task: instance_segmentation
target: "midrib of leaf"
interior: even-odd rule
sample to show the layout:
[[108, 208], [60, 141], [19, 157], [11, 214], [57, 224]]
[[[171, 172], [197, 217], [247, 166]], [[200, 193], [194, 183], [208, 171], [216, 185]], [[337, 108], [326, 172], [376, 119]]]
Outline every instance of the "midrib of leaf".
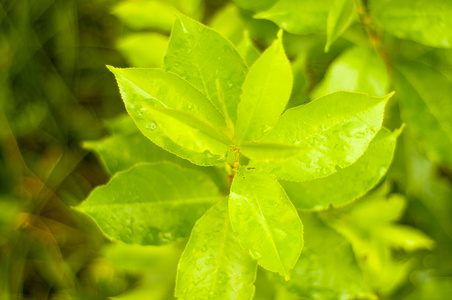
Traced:
[[[223, 112], [220, 111], [213, 102], [209, 91], [206, 85], [205, 79], [203, 73], [200, 68], [200, 64], [197, 56], [193, 55], [195, 61], [196, 67], [196, 69], [202, 82], [206, 97], [210, 102], [218, 111], [225, 119], [228, 124], [232, 124], [232, 121], [229, 116], [226, 104], [222, 98], [221, 100], [219, 96], [218, 95], [218, 100], [219, 100], [221, 105], [222, 105]], [[197, 39], [195, 44], [192, 43], [190, 39], [188, 39], [188, 42], [191, 48], [193, 49], [199, 41], [199, 39]], [[217, 87], [216, 86], [217, 93], [219, 92]]]
[[399, 72], [411, 86], [413, 89], [418, 95], [421, 100], [430, 112], [431, 114], [434, 118], [445, 135], [446, 135], [450, 142], [452, 142], [452, 137], [448, 132], [448, 130], [445, 130], [442, 124], [442, 118], [438, 117], [432, 108], [433, 107], [429, 106], [428, 101], [425, 101], [423, 95], [418, 89], [403, 73], [404, 72]]
[[[189, 198], [168, 200], [164, 200], [145, 202], [142, 201], [125, 203], [110, 203], [94, 204], [90, 204], [90, 207], [105, 207], [118, 206], [120, 207], [133, 205], [142, 206], [151, 205], [149, 206], [157, 205], [161, 205], [166, 206], [164, 205], [183, 204], [194, 204], [206, 202], [207, 203], [220, 201], [224, 198], [219, 196], [217, 197], [201, 197]], [[85, 209], [83, 205], [79, 208]]]
[[[256, 197], [254, 195], [253, 199], [256, 201], [254, 201], [259, 209], [260, 214], [260, 216], [254, 208], [252, 212], [255, 212], [257, 217], [261, 220], [261, 224], [262, 224], [268, 237], [270, 238], [271, 242], [272, 245], [277, 256], [281, 266], [282, 266], [283, 270], [285, 270], [285, 268], [280, 256], [271, 231], [262, 211], [260, 204]], [[253, 194], [256, 195], [256, 193], [254, 189], [248, 179], [244, 173], [244, 177], [247, 182], [247, 186], [249, 186]], [[286, 274], [287, 276], [287, 272], [283, 272]]]
[[224, 248], [225, 242], [227, 238], [228, 232], [227, 227], [228, 229], [228, 225], [229, 219], [225, 218], [224, 217], [223, 228], [223, 238], [220, 245], [219, 252], [217, 258], [217, 262], [218, 262], [215, 269], [215, 275], [214, 273], [213, 283], [211, 286], [210, 292], [215, 291], [215, 289], [217, 285], [218, 277], [219, 263], [223, 262], [221, 258], [224, 256]]
[[[258, 105], [259, 105], [262, 100], [262, 96], [264, 91], [264, 87], [260, 91], [259, 96], [254, 106], [249, 118], [248, 119], [247, 126], [245, 127], [246, 129], [242, 135], [239, 140], [242, 140], [247, 134], [249, 130], [249, 127], [253, 118]], [[270, 74], [270, 72], [267, 72], [264, 82], [266, 83], [264, 84], [263, 82], [262, 85], [263, 87], [268, 86], [267, 85]], [[273, 65], [272, 66], [273, 68]]]
[[170, 108], [157, 108], [144, 104], [147, 108], [161, 112], [170, 117], [186, 125], [187, 126], [195, 129], [207, 136], [227, 146], [231, 145], [231, 140], [221, 132], [211, 126], [203, 121], [190, 114], [183, 111]]

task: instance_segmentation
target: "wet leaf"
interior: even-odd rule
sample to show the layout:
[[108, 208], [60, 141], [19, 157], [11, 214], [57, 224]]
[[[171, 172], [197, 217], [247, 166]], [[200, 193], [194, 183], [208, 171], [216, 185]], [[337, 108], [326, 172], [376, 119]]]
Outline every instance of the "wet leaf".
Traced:
[[250, 68], [243, 85], [239, 104], [237, 114], [236, 139], [239, 141], [243, 140], [248, 141], [257, 141], [274, 126], [284, 109], [290, 97], [292, 86], [293, 77], [290, 63], [285, 54], [282, 42], [282, 32], [280, 32], [278, 39], [266, 50]]
[[246, 65], [240, 55], [234, 47], [232, 43], [213, 30], [183, 15], [179, 15], [173, 29], [164, 62], [164, 69], [177, 74], [190, 83], [207, 97], [228, 122], [228, 126], [232, 128], [232, 123], [235, 123], [239, 99], [241, 92], [241, 87], [243, 83], [247, 69]]
[[249, 300], [253, 298], [255, 288], [254, 283], [256, 276], [257, 263], [252, 259], [248, 252], [242, 248], [231, 226], [228, 213], [228, 204], [225, 200], [218, 203], [210, 209], [197, 221], [187, 245], [179, 262], [176, 286], [176, 296], [180, 299], [228, 299]]
[[230, 142], [230, 138], [223, 133], [226, 127], [225, 120], [207, 98], [181, 78], [171, 73], [156, 69], [141, 69], [137, 68], [123, 69], [110, 67], [118, 82], [123, 100], [129, 113], [132, 117], [143, 134], [156, 144], [168, 151], [199, 165], [214, 165], [221, 162]]
[[212, 205], [223, 198], [214, 183], [204, 174], [193, 170], [184, 169], [171, 163], [147, 163], [137, 165], [126, 171], [115, 174], [108, 184], [95, 189], [86, 200], [78, 209], [90, 215], [108, 237], [130, 244], [153, 245], [163, 244], [181, 238], [189, 237], [191, 228], [198, 218]]
[[249, 249], [252, 257], [258, 261], [259, 265], [268, 270], [279, 273], [287, 279], [289, 278], [289, 270], [293, 268], [300, 254], [303, 243], [303, 227], [297, 212], [282, 188], [274, 177], [262, 171], [242, 167], [234, 177], [229, 198], [229, 210], [232, 226], [241, 244], [245, 249]]
[[396, 144], [396, 140], [401, 130], [390, 133], [385, 129], [381, 129], [362, 156], [353, 164], [329, 176], [311, 181], [301, 182], [279, 181], [297, 209], [327, 209], [330, 205], [337, 206], [343, 205], [356, 199], [362, 196], [374, 186], [385, 174], [389, 167], [392, 160]]
[[309, 152], [312, 148], [310, 147], [294, 145], [273, 143], [263, 143], [241, 142], [239, 145], [240, 153], [253, 160], [259, 162], [282, 162], [298, 155]]
[[379, 98], [361, 94], [340, 91], [333, 93], [304, 105], [289, 109], [282, 116], [275, 126], [260, 142], [267, 143], [276, 143], [303, 146], [312, 150], [280, 163], [251, 162], [251, 166], [267, 170], [281, 179], [300, 182], [328, 176], [353, 163], [362, 155], [376, 134], [380, 130], [383, 117], [385, 104], [392, 94]]

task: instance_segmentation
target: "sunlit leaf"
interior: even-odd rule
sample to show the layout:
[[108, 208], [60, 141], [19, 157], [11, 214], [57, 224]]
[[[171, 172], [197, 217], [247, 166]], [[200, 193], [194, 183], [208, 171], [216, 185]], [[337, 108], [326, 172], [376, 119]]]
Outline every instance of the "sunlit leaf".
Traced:
[[155, 245], [169, 242], [181, 238], [189, 237], [192, 226], [207, 208], [223, 198], [214, 183], [204, 174], [193, 170], [183, 169], [176, 165], [168, 163], [150, 163], [148, 164], [140, 164], [126, 171], [118, 173], [113, 177], [107, 185], [96, 188], [78, 209], [90, 215], [108, 237], [130, 244]]
[[289, 99], [291, 93], [293, 77], [290, 63], [285, 54], [282, 43], [282, 32], [280, 32], [279, 38], [268, 48], [250, 68], [243, 85], [237, 113], [236, 137], [238, 141], [257, 141], [274, 126], [284, 109]]
[[326, 73], [324, 78], [320, 84], [315, 88], [312, 94], [313, 98], [324, 96], [335, 91], [340, 90], [365, 93], [371, 95], [383, 97], [387, 92], [388, 86], [388, 78], [385, 66], [381, 59], [377, 56], [374, 50], [361, 47], [355, 47], [346, 51], [333, 61]]
[[239, 145], [240, 153], [253, 160], [259, 162], [282, 162], [289, 159], [301, 154], [309, 152], [312, 148], [312, 147], [293, 145], [288, 144], [270, 143], [263, 143], [241, 142]]
[[275, 178], [265, 172], [253, 169], [242, 167], [234, 178], [229, 199], [229, 210], [232, 226], [241, 244], [245, 249], [249, 249], [252, 257], [264, 268], [289, 278], [289, 272], [296, 263], [303, 245], [303, 227], [297, 212], [284, 191]]
[[451, 48], [452, 46], [452, 2], [441, 0], [369, 0], [369, 7], [370, 15], [379, 27], [400, 38], [412, 40], [429, 46]]
[[163, 59], [168, 43], [168, 37], [158, 33], [135, 33], [120, 39], [118, 42], [117, 48], [130, 64], [131, 66], [138, 67], [159, 67], [163, 66]]
[[250, 66], [259, 58], [260, 54], [259, 50], [255, 47], [251, 39], [250, 39], [248, 31], [246, 31], [241, 41], [237, 46], [237, 50], [242, 57], [244, 59], [248, 66]]
[[198, 221], [193, 229], [190, 239], [179, 262], [176, 287], [176, 296], [180, 299], [228, 299], [249, 300], [253, 298], [255, 288], [254, 283], [256, 276], [257, 263], [252, 259], [248, 252], [242, 248], [230, 224], [228, 212], [227, 201], [225, 200], [218, 203], [206, 212]]
[[156, 69], [120, 69], [110, 67], [110, 70], [114, 73], [119, 85], [123, 100], [129, 113], [145, 136], [159, 146], [183, 158], [188, 159], [196, 164], [205, 165], [213, 165], [219, 163], [228, 149], [229, 139], [224, 133], [226, 126], [225, 120], [207, 98], [181, 78], [171, 73]]
[[113, 14], [119, 18], [123, 23], [134, 30], [151, 29], [156, 29], [168, 32], [171, 31], [175, 18], [172, 6], [162, 1], [122, 1], [113, 8]]
[[399, 225], [395, 225], [384, 226], [379, 228], [377, 232], [378, 236], [382, 239], [382, 241], [390, 247], [403, 249], [407, 251], [411, 251], [421, 249], [432, 249], [434, 243], [432, 239], [422, 232], [414, 228], [409, 226]]
[[355, 162], [364, 152], [369, 144], [381, 127], [385, 104], [392, 94], [380, 98], [368, 96], [363, 94], [344, 92], [340, 91], [333, 93], [304, 105], [289, 109], [282, 116], [275, 127], [260, 141], [266, 143], [276, 143], [303, 146], [312, 150], [280, 163], [251, 162], [252, 166], [267, 170], [281, 179], [293, 181], [307, 181], [330, 175]]
[[397, 64], [396, 88], [402, 105], [402, 117], [409, 126], [408, 128], [413, 135], [418, 138], [418, 142], [426, 151], [429, 158], [436, 162], [446, 163], [452, 166], [452, 157], [449, 152], [452, 146], [452, 103], [449, 96], [452, 95], [452, 81], [441, 73], [429, 66], [414, 62], [408, 62]]
[[385, 174], [392, 160], [397, 138], [401, 131], [389, 132], [383, 128], [376, 136], [362, 156], [353, 164], [327, 177], [301, 183], [286, 181], [279, 181], [297, 209], [326, 209], [330, 205], [339, 206], [356, 199], [362, 196], [374, 186]]
[[326, 31], [328, 14], [330, 8], [334, 0], [324, 0], [320, 1], [314, 0], [281, 0], [268, 10], [261, 12], [256, 15], [256, 18], [261, 18], [270, 20], [276, 23], [283, 29], [291, 33], [298, 34], [323, 33]]
[[227, 121], [229, 126], [236, 120], [237, 108], [241, 91], [241, 87], [243, 83], [247, 69], [246, 65], [240, 55], [234, 47], [232, 43], [213, 30], [183, 15], [179, 15], [173, 29], [164, 62], [164, 69], [177, 74], [189, 82], [206, 96], [221, 113]]
[[333, 42], [339, 38], [342, 33], [346, 30], [351, 23], [355, 14], [355, 0], [335, 0], [329, 11], [327, 21], [327, 42], [325, 48], [326, 53]]

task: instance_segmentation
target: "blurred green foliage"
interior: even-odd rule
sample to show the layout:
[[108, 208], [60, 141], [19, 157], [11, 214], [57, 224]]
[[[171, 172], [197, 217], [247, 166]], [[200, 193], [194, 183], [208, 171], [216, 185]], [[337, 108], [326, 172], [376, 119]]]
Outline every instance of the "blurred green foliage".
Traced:
[[[357, 1], [371, 10], [358, 6], [357, 14], [338, 16], [328, 12], [330, 1], [320, 1], [172, 0], [168, 1], [60, 0], [2, 0], [0, 7], [0, 299], [173, 299], [177, 263], [187, 240], [183, 240], [162, 246], [132, 246], [108, 240], [90, 218], [70, 208], [85, 199], [93, 188], [107, 182], [111, 176], [140, 162], [167, 160], [186, 166], [187, 162], [161, 150], [143, 136], [124, 114], [124, 108], [114, 80], [104, 65], [146, 67], [161, 67], [174, 20], [173, 9], [177, 10], [212, 27], [237, 46], [249, 65], [275, 38], [280, 25], [284, 30], [284, 48], [292, 62], [294, 85], [289, 107], [300, 105], [338, 89], [363, 92], [380, 96], [393, 89], [397, 93], [389, 104], [385, 125], [392, 130], [405, 122], [406, 127], [398, 142], [393, 162], [383, 182], [369, 194], [348, 205], [319, 212], [302, 212], [303, 222], [317, 228], [315, 232], [305, 231], [306, 251], [313, 259], [296, 263], [294, 281], [286, 284], [258, 269], [255, 299], [334, 299], [336, 295], [374, 296], [380, 299], [448, 299], [452, 288], [452, 170], [450, 161], [450, 131], [452, 63], [451, 32], [452, 9], [447, 1], [415, 1], [415, 11], [405, 23], [386, 11], [398, 11], [393, 1]], [[229, 182], [221, 168], [213, 167], [206, 171], [223, 194], [227, 194]], [[418, 22], [413, 16], [432, 9], [439, 4], [444, 12], [433, 25], [425, 18]], [[319, 298], [320, 290], [312, 287], [320, 282], [325, 293]], [[334, 1], [336, 5], [350, 5], [349, 1]], [[400, 0], [405, 10], [411, 1]], [[291, 11], [283, 20], [280, 11]], [[420, 25], [410, 33], [411, 23]], [[432, 34], [423, 33], [430, 25]]]

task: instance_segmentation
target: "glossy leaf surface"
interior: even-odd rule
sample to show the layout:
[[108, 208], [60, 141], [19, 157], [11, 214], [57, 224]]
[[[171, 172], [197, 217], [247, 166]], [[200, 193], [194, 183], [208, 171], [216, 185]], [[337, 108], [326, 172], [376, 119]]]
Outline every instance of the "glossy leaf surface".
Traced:
[[353, 19], [355, 12], [355, 0], [335, 0], [329, 11], [327, 21], [327, 40], [325, 48], [326, 53], [328, 51], [332, 43], [339, 38], [342, 33], [346, 30], [351, 23]]
[[120, 69], [111, 67], [110, 70], [114, 73], [119, 85], [123, 100], [129, 113], [145, 136], [162, 148], [190, 161], [196, 164], [205, 165], [213, 165], [219, 163], [228, 149], [229, 139], [223, 132], [226, 127], [225, 120], [207, 98], [181, 78], [171, 73], [156, 69]]
[[176, 165], [168, 163], [140, 164], [126, 171], [118, 173], [113, 177], [107, 185], [96, 188], [78, 209], [90, 215], [108, 237], [130, 244], [155, 245], [169, 242], [181, 238], [188, 237], [193, 226], [197, 219], [212, 205], [223, 198], [214, 183], [205, 174], [192, 170], [183, 169]]
[[232, 226], [241, 244], [245, 249], [249, 249], [252, 257], [264, 268], [289, 278], [289, 270], [293, 268], [300, 254], [303, 243], [303, 227], [297, 212], [277, 180], [272, 176], [263, 171], [242, 167], [234, 178], [229, 199], [229, 210]]
[[402, 105], [403, 112], [402, 116], [407, 123], [413, 135], [418, 138], [418, 142], [426, 151], [430, 159], [437, 162], [452, 164], [452, 157], [449, 152], [452, 146], [452, 103], [449, 96], [452, 95], [452, 81], [441, 73], [433, 68], [423, 64], [411, 62], [397, 64], [397, 68], [396, 85]]
[[297, 34], [322, 33], [326, 31], [327, 19], [329, 10], [334, 0], [325, 0], [321, 1], [313, 0], [281, 0], [268, 10], [257, 14], [256, 17], [270, 20], [274, 22], [283, 29], [291, 33]]
[[175, 23], [170, 40], [164, 62], [164, 69], [177, 74], [190, 83], [204, 94], [224, 117], [228, 122], [228, 126], [232, 127], [231, 121], [235, 123], [237, 111], [237, 106], [240, 98], [241, 90], [247, 69], [246, 65], [240, 55], [231, 43], [217, 32], [183, 15], [179, 15], [178, 19]]
[[383, 128], [376, 136], [362, 156], [353, 164], [327, 177], [301, 183], [286, 181], [279, 181], [297, 209], [327, 209], [329, 205], [338, 206], [343, 205], [362, 196], [374, 186], [375, 186], [384, 175], [388, 169], [392, 160], [396, 144], [396, 140], [401, 131], [390, 132]]
[[272, 143], [261, 143], [243, 142], [239, 144], [240, 152], [242, 154], [256, 162], [280, 162], [284, 161], [301, 154], [306, 153], [313, 149], [312, 147], [306, 146]]
[[278, 39], [268, 48], [250, 68], [243, 85], [237, 115], [236, 137], [238, 141], [244, 140], [249, 141], [257, 141], [274, 126], [284, 109], [290, 97], [292, 86], [293, 77], [290, 63], [285, 54], [282, 42], [282, 31]]
[[304, 298], [311, 299], [368, 299], [373, 297], [364, 283], [362, 274], [359, 269], [354, 256], [351, 246], [346, 239], [330, 228], [326, 226], [313, 215], [307, 214], [302, 215], [305, 225], [305, 245], [301, 253], [300, 257], [291, 274], [291, 279], [287, 282], [281, 282], [288, 290]]
[[324, 78], [320, 84], [315, 88], [312, 94], [313, 98], [322, 97], [335, 91], [340, 90], [365, 93], [371, 95], [383, 97], [387, 92], [388, 84], [388, 78], [386, 69], [384, 64], [372, 49], [358, 47], [354, 47], [346, 51], [333, 61], [326, 73]]
[[180, 299], [228, 299], [249, 300], [253, 298], [255, 288], [254, 283], [256, 275], [257, 264], [252, 259], [248, 252], [242, 248], [230, 224], [228, 212], [228, 202], [225, 200], [218, 203], [210, 209], [197, 221], [187, 245], [179, 262], [176, 286], [176, 296]]
[[304, 105], [287, 110], [280, 119], [277, 124], [261, 141], [267, 143], [280, 143], [290, 145], [303, 146], [312, 150], [280, 163], [251, 162], [252, 166], [267, 170], [281, 179], [293, 181], [307, 181], [330, 175], [355, 162], [364, 152], [369, 144], [381, 127], [385, 104], [391, 95], [382, 98], [372, 97], [363, 94], [344, 92], [333, 93]]
[[429, 46], [451, 48], [452, 46], [452, 2], [441, 0], [400, 0], [396, 1], [388, 0], [372, 0], [368, 2], [371, 16], [379, 27], [400, 38], [412, 40]]

